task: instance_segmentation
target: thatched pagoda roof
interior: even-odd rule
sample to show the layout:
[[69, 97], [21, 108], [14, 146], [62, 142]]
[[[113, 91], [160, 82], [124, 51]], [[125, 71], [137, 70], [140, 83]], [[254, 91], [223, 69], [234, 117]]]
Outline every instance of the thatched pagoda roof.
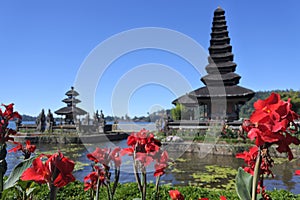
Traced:
[[66, 98], [63, 100], [61, 100], [65, 103], [71, 103], [74, 104], [72, 103], [76, 104], [82, 102], [78, 99], [72, 98]]
[[65, 95], [70, 96], [77, 96], [80, 94], [76, 91], [75, 91], [73, 86], [72, 85], [71, 90], [67, 91], [65, 94]]
[[67, 106], [59, 109], [54, 112], [55, 114], [60, 115], [84, 115], [88, 113], [84, 110], [80, 108], [76, 107], [76, 104], [81, 102], [80, 100], [75, 98], [75, 96], [78, 96], [79, 94], [78, 92], [74, 90], [74, 87], [71, 87], [71, 90], [67, 91], [66, 94], [69, 97], [62, 100], [62, 101], [67, 104]]
[[54, 114], [61, 115], [67, 115], [71, 114], [78, 115], [83, 115], [87, 114], [87, 112], [80, 108], [73, 106], [69, 106], [71, 107], [65, 107], [61, 108], [53, 113], [56, 113]]

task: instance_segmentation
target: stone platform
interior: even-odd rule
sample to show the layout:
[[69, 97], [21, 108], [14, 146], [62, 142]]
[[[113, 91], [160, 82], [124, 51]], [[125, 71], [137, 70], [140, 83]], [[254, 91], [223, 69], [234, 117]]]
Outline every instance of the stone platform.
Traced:
[[30, 140], [33, 144], [37, 143], [54, 144], [74, 144], [97, 143], [101, 143], [111, 141], [115, 141], [127, 139], [128, 135], [127, 133], [121, 133], [99, 134], [86, 135], [64, 134], [48, 134], [32, 133], [28, 134], [24, 133], [18, 133], [17, 135], [13, 136], [14, 140], [14, 141], [23, 143], [27, 140]]
[[[209, 154], [212, 155], [219, 155], [234, 156], [237, 154], [235, 153], [240, 153], [248, 149], [254, 145], [252, 144], [246, 144], [242, 143], [238, 144], [215, 143], [217, 144], [209, 143], [208, 143], [186, 142], [164, 142], [163, 145], [163, 149], [167, 150], [170, 153], [182, 154], [185, 153], [198, 153], [200, 157], [204, 157]], [[286, 157], [288, 156], [284, 153], [280, 154], [275, 148], [277, 147], [273, 145], [270, 149], [270, 151], [271, 155], [275, 157]], [[291, 149], [295, 157], [300, 154], [300, 150], [298, 146], [294, 146], [292, 145]]]

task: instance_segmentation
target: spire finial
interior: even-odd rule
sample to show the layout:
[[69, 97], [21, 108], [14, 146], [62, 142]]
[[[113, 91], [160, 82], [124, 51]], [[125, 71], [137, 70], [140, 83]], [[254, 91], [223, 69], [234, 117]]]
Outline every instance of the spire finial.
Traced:
[[216, 10], [215, 9], [215, 13], [224, 13], [225, 11], [220, 7], [222, 6], [218, 6]]

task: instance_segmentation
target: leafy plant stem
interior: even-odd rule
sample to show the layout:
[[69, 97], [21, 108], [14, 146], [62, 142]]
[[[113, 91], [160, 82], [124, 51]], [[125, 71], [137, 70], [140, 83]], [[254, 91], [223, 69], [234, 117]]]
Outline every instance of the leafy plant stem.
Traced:
[[146, 189], [147, 185], [147, 183], [146, 170], [144, 166], [142, 170], [142, 176], [143, 180], [142, 184], [143, 182], [142, 189], [142, 200], [146, 200], [146, 191], [147, 187]]
[[56, 187], [52, 184], [51, 183], [50, 190], [50, 198], [48, 199], [53, 200], [57, 199], [56, 198], [56, 196], [58, 188]]
[[113, 187], [111, 193], [111, 199], [113, 200], [116, 189], [118, 185], [120, 173], [120, 169], [121, 168], [117, 167], [115, 169], [115, 175]]
[[155, 197], [157, 199], [159, 199], [159, 185], [160, 177], [159, 175], [156, 179], [156, 185], [155, 189], [156, 187], [155, 194], [156, 192]]
[[107, 192], [108, 200], [111, 200], [111, 193], [112, 195], [111, 191], [110, 178], [110, 174], [108, 169], [105, 169], [105, 171], [107, 182], [106, 189], [107, 187]]
[[4, 183], [3, 178], [3, 174], [4, 173], [0, 172], [0, 198], [2, 197], [3, 187], [3, 183], [4, 185], [3, 181]]
[[100, 186], [101, 186], [100, 182], [100, 178], [98, 178], [97, 182], [97, 186], [95, 198], [93, 199], [98, 200], [99, 200]]
[[255, 165], [253, 178], [252, 187], [252, 200], [257, 200], [257, 188], [260, 175], [260, 168], [262, 159], [261, 152], [261, 151], [259, 147], [258, 154]]
[[4, 137], [2, 133], [1, 145], [0, 154], [0, 197], [1, 199], [4, 188], [4, 180], [3, 178], [7, 168], [7, 164], [5, 158], [7, 153], [5, 140], [3, 139]]
[[57, 178], [59, 171], [55, 166], [52, 177], [52, 182], [50, 184], [50, 200], [55, 200], [57, 195], [58, 188], [55, 186], [54, 185], [53, 180], [55, 180]]
[[137, 163], [135, 157], [136, 159], [136, 152], [134, 152], [133, 155], [133, 165], [135, 178], [137, 182], [139, 191], [142, 192], [142, 187], [140, 177], [138, 173], [138, 168]]

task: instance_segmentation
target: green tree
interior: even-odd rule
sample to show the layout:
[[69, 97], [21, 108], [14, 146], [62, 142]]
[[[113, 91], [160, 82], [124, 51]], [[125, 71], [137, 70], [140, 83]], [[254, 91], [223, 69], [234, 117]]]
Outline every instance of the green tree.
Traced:
[[176, 107], [171, 109], [171, 115], [173, 120], [181, 120], [181, 118], [184, 107], [182, 104], [176, 104]]
[[254, 110], [253, 104], [259, 99], [266, 99], [272, 92], [279, 93], [281, 97], [284, 101], [287, 101], [290, 97], [291, 105], [292, 103], [292, 108], [296, 113], [300, 114], [300, 91], [295, 91], [291, 89], [287, 90], [282, 90], [262, 91], [257, 91], [253, 98], [249, 100], [246, 104], [241, 107], [240, 112], [240, 117], [245, 118], [249, 118], [251, 114]]
[[292, 105], [292, 109], [297, 113], [300, 114], [300, 91], [295, 91], [291, 89], [290, 90], [282, 91], [280, 91], [278, 92], [283, 100], [288, 101], [286, 100], [290, 99]]

